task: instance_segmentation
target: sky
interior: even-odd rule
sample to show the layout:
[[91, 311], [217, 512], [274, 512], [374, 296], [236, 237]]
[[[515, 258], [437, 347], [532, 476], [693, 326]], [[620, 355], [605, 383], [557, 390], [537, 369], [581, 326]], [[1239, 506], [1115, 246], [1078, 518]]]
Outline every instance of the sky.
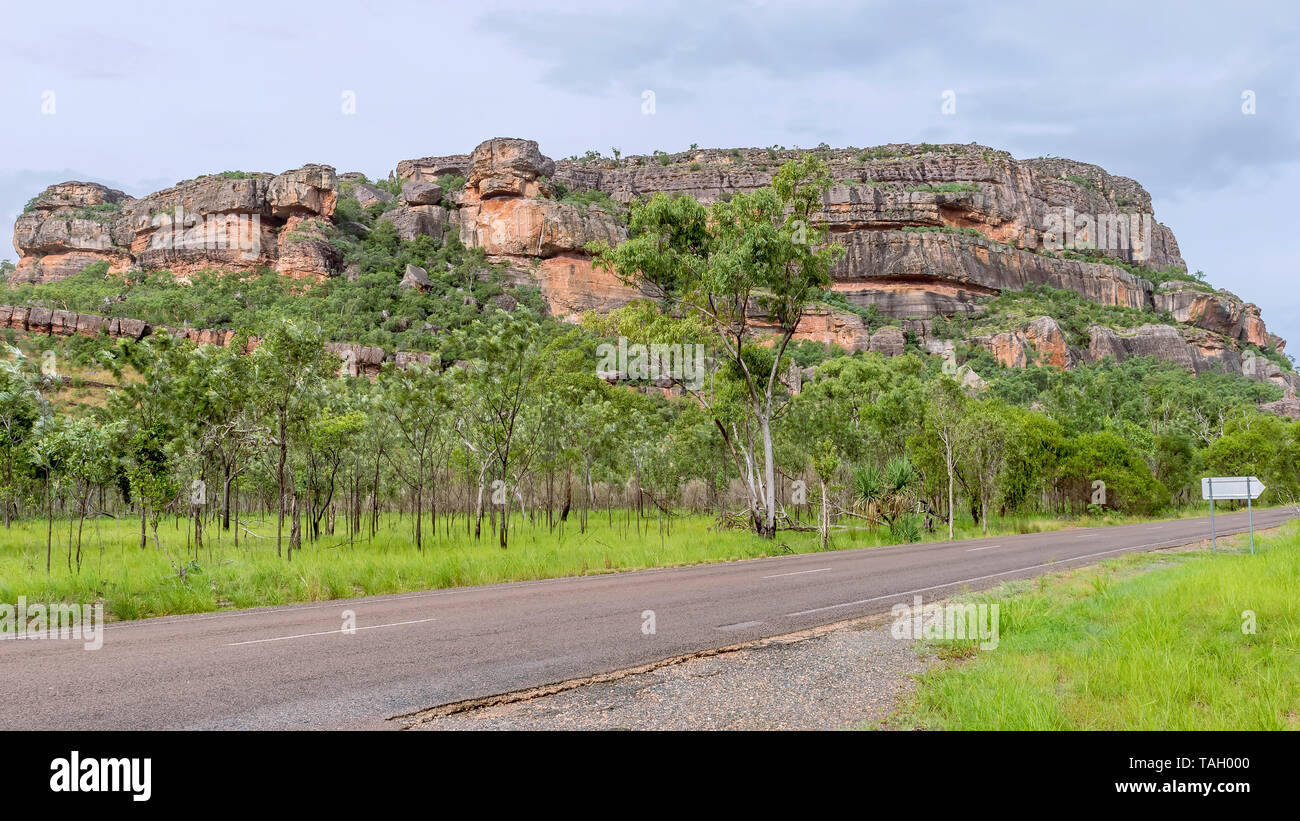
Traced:
[[[1153, 196], [1156, 219], [1172, 227], [1190, 269], [1260, 306], [1269, 329], [1300, 344], [1300, 292], [1291, 216], [1300, 182], [1300, 4], [1293, 2], [1175, 3], [1096, 0], [1085, 4], [1010, 2], [651, 2], [280, 2], [248, 8], [237, 4], [73, 2], [6, 4], [0, 37], [0, 221], [10, 227], [27, 200], [51, 183], [72, 179], [102, 182], [137, 197], [204, 173], [232, 170], [280, 172], [312, 161], [383, 177], [402, 159], [467, 152], [490, 136], [534, 138], [551, 158], [617, 148], [625, 155], [701, 147], [866, 146], [895, 142], [982, 143], [1021, 157], [1058, 156], [1088, 162], [1139, 181]], [[0, 258], [18, 259], [10, 243], [0, 243]]]

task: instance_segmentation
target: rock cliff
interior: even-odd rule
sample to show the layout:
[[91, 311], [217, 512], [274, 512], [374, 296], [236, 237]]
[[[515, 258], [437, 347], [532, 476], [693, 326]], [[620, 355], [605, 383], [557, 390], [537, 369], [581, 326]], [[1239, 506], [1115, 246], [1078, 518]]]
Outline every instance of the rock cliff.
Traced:
[[[1071, 291], [1093, 302], [1163, 317], [1166, 324], [1090, 328], [1087, 345], [1070, 345], [1056, 320], [1047, 316], [967, 340], [988, 350], [1006, 366], [1064, 366], [1150, 354], [1198, 372], [1220, 369], [1294, 388], [1298, 378], [1254, 351], [1283, 350], [1284, 341], [1268, 333], [1257, 306], [1188, 276], [1173, 232], [1154, 218], [1150, 196], [1138, 183], [1092, 165], [1056, 158], [1017, 160], [1007, 153], [978, 145], [894, 145], [865, 149], [812, 149], [827, 162], [835, 183], [825, 195], [823, 215], [834, 239], [848, 249], [833, 271], [833, 300], [806, 313], [799, 337], [895, 355], [911, 341], [926, 350], [949, 350], [952, 343], [933, 334], [934, 322], [958, 315], [979, 317], [988, 298], [1036, 284]], [[640, 295], [593, 265], [584, 247], [595, 239], [614, 244], [627, 236], [625, 205], [657, 193], [688, 194], [708, 203], [767, 185], [782, 163], [804, 152], [781, 148], [712, 150], [607, 159], [596, 155], [554, 161], [529, 139], [499, 138], [483, 142], [470, 153], [403, 160], [385, 188], [319, 164], [277, 174], [231, 172], [191, 180], [139, 199], [93, 183], [69, 182], [52, 186], [33, 199], [15, 226], [19, 282], [61, 280], [102, 259], [114, 274], [133, 268], [166, 269], [183, 278], [205, 268], [273, 269], [291, 278], [321, 278], [340, 274], [341, 254], [330, 242], [332, 217], [340, 197], [354, 197], [362, 208], [375, 203], [402, 238], [453, 234], [504, 267], [516, 283], [537, 285], [553, 313], [562, 318], [619, 307]]]

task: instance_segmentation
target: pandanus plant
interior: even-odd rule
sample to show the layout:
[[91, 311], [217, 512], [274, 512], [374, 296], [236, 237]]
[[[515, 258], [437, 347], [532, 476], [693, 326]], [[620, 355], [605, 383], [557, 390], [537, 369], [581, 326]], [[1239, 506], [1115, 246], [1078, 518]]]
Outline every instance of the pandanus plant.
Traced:
[[889, 459], [883, 469], [869, 462], [853, 470], [854, 502], [868, 513], [889, 526], [891, 534], [903, 541], [912, 542], [920, 539], [920, 523], [912, 510], [916, 504], [916, 492], [922, 480], [918, 469], [904, 456]]

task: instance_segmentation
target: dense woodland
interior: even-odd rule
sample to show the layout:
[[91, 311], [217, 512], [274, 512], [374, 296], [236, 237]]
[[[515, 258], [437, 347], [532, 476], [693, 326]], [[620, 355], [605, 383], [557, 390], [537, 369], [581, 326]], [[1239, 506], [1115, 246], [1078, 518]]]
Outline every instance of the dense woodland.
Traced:
[[[46, 569], [81, 567], [85, 522], [95, 517], [139, 518], [141, 548], [160, 550], [183, 575], [183, 550], [198, 550], [215, 529], [238, 544], [249, 517], [270, 517], [273, 537], [255, 544], [290, 561], [297, 550], [371, 538], [385, 514], [402, 513], [415, 551], [428, 549], [429, 534], [456, 530], [508, 550], [514, 529], [586, 528], [592, 515], [666, 529], [686, 511], [770, 538], [783, 529], [814, 530], [828, 547], [846, 524], [885, 529], [899, 542], [951, 528], [954, 512], [986, 524], [992, 516], [1075, 513], [1111, 509], [1148, 515], [1194, 503], [1204, 473], [1259, 475], [1275, 501], [1300, 497], [1300, 424], [1261, 413], [1256, 404], [1280, 397], [1278, 388], [1227, 374], [1193, 376], [1171, 364], [1141, 359], [1064, 369], [1007, 370], [975, 351], [962, 351], [988, 383], [983, 391], [962, 389], [949, 364], [914, 347], [892, 359], [793, 339], [803, 309], [824, 299], [837, 246], [818, 230], [813, 213], [829, 180], [814, 158], [783, 167], [771, 187], [712, 205], [659, 195], [630, 209], [631, 239], [616, 248], [592, 247], [599, 263], [658, 297], [569, 325], [546, 317], [536, 293], [507, 287], [482, 257], [451, 240], [405, 242], [358, 212], [355, 232], [334, 238], [360, 273], [297, 289], [271, 275], [209, 274], [179, 286], [159, 271], [128, 282], [94, 269], [58, 284], [6, 286], [2, 298], [202, 327], [233, 327], [260, 337], [251, 354], [242, 345], [196, 347], [160, 332], [141, 340], [68, 339], [58, 355], [109, 369], [117, 382], [100, 403], [58, 409], [50, 400], [62, 379], [12, 345], [0, 368], [0, 497], [4, 521], [44, 519]], [[598, 345], [620, 339], [634, 343], [701, 344], [707, 352], [707, 375], [698, 385], [631, 379], [609, 381], [598, 369]], [[429, 367], [386, 368], [376, 379], [341, 376], [339, 358], [321, 347], [333, 339], [432, 351]], [[397, 287], [406, 263], [425, 266], [433, 283], [424, 293]], [[181, 538], [159, 526], [174, 516], [187, 522]]]

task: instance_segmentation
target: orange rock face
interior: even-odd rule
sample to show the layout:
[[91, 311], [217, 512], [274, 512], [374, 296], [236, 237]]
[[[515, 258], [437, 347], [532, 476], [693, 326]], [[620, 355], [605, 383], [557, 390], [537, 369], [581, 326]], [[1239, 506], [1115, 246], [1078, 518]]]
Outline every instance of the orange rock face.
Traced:
[[542, 261], [536, 274], [539, 287], [553, 314], [561, 318], [573, 318], [588, 310], [604, 312], [623, 306], [642, 296], [638, 291], [623, 284], [614, 274], [594, 267], [589, 256], [575, 253], [562, 253]]
[[121, 254], [80, 251], [68, 251], [40, 256], [25, 256], [20, 259], [14, 274], [15, 281], [27, 281], [36, 282], [53, 281], [77, 274], [93, 263], [106, 259], [110, 265], [110, 273], [122, 273], [131, 267], [132, 261], [128, 255]]
[[587, 243], [601, 239], [613, 246], [626, 237], [626, 231], [609, 215], [597, 209], [584, 211], [575, 206], [545, 199], [497, 198], [460, 209], [462, 241], [471, 247], [480, 247], [490, 256], [530, 256], [546, 258], [557, 254], [582, 252]]

